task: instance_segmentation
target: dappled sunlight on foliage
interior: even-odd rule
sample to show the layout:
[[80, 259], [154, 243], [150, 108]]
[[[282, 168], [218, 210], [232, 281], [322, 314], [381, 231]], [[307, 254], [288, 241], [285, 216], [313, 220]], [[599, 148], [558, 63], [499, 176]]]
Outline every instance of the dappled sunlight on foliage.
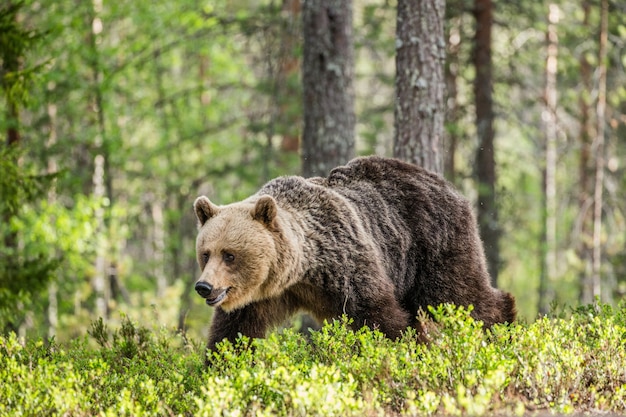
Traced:
[[211, 368], [203, 368], [203, 347], [163, 328], [148, 329], [123, 317], [120, 328], [110, 329], [100, 320], [93, 323], [89, 335], [64, 345], [31, 341], [24, 346], [13, 334], [0, 339], [1, 414], [38, 414], [45, 411], [51, 415], [151, 415], [238, 416], [265, 415], [298, 416], [308, 415], [331, 416], [393, 414], [414, 415], [480, 415], [497, 413], [511, 415], [540, 410], [562, 413], [588, 411], [626, 413], [626, 303], [617, 308], [604, 305], [589, 306], [553, 317], [545, 317], [528, 324], [497, 325], [487, 331], [469, 316], [470, 310], [447, 305], [432, 309], [428, 344], [418, 344], [414, 331], [408, 330], [401, 340], [392, 341], [369, 329], [349, 330], [347, 318], [329, 323], [309, 337], [292, 329], [271, 333], [267, 339], [241, 340], [234, 344], [223, 342], [213, 357]]
[[[191, 292], [199, 271], [194, 260], [195, 221], [191, 207], [196, 196], [204, 194], [223, 205], [249, 196], [271, 177], [300, 173], [303, 101], [302, 80], [302, 2], [214, 1], [199, 3], [193, 0], [157, 3], [144, 0], [99, 1], [27, 0], [0, 4], [0, 153], [0, 329], [34, 337], [54, 336], [64, 342], [84, 333], [95, 316], [106, 315], [115, 326], [122, 311], [134, 320], [144, 316], [198, 335], [207, 333], [210, 312]], [[507, 2], [495, 8], [492, 45], [497, 207], [502, 234], [498, 286], [515, 295], [520, 318], [536, 318], [542, 264], [543, 169], [543, 130], [547, 5], [541, 2]], [[554, 276], [547, 281], [548, 299], [573, 306], [581, 301], [581, 286], [590, 276], [586, 247], [590, 246], [589, 214], [594, 210], [588, 182], [581, 177], [597, 155], [585, 155], [584, 133], [594, 121], [598, 94], [600, 2], [558, 1], [550, 3], [560, 8], [557, 81], [558, 165], [555, 175], [557, 204]], [[397, 2], [358, 0], [353, 8], [356, 153], [392, 155], [394, 129], [395, 25]], [[623, 52], [626, 37], [623, 2], [608, 2], [606, 157], [601, 243], [602, 302], [617, 300], [626, 293], [626, 259], [624, 252], [626, 224], [624, 150], [626, 79]], [[477, 73], [472, 62], [476, 27], [472, 10], [466, 2], [448, 1], [444, 23], [449, 112], [441, 151], [455, 165], [447, 175], [465, 196], [475, 202], [480, 187], [476, 183], [478, 141], [472, 85]], [[7, 137], [15, 137], [17, 150], [5, 148]]]

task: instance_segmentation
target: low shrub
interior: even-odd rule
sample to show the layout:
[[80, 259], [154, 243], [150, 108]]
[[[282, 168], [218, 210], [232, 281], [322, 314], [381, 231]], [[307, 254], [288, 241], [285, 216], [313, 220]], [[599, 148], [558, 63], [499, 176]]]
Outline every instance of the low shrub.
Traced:
[[265, 339], [221, 343], [210, 368], [204, 368], [204, 346], [162, 329], [149, 329], [124, 319], [120, 328], [111, 330], [100, 320], [93, 324], [88, 336], [66, 345], [36, 341], [21, 343], [13, 333], [0, 338], [0, 415], [118, 415], [249, 416], [451, 415], [522, 414], [529, 411], [546, 410], [562, 413], [595, 411], [626, 413], [626, 303], [615, 308], [605, 305], [584, 306], [568, 314], [541, 318], [530, 324], [497, 325], [486, 331], [470, 317], [471, 310], [446, 305], [430, 310], [432, 321], [428, 323], [430, 343], [418, 344], [415, 332], [409, 329], [399, 341], [388, 340], [378, 331], [365, 328], [357, 331], [349, 330], [347, 318], [331, 322], [308, 337], [292, 329], [272, 333]]

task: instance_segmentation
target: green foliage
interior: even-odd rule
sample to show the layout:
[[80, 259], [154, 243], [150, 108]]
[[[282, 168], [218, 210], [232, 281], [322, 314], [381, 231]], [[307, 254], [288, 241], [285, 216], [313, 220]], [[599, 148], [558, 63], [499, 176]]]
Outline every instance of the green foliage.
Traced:
[[[270, 177], [299, 173], [299, 155], [294, 148], [301, 130], [301, 11], [288, 7], [291, 2], [236, 0], [158, 2], [142, 0], [103, 2], [56, 0], [21, 0], [0, 5], [0, 132], [16, 128], [21, 139], [20, 164], [9, 165], [14, 157], [0, 154], [0, 205], [18, 214], [1, 218], [2, 238], [18, 233], [17, 245], [3, 245], [0, 263], [0, 326], [39, 336], [55, 332], [62, 342], [85, 332], [93, 315], [96, 293], [93, 282], [98, 247], [106, 259], [102, 268], [110, 273], [107, 306], [114, 320], [122, 311], [134, 319], [158, 312], [158, 321], [204, 335], [208, 321], [205, 305], [193, 295], [195, 220], [190, 206], [197, 195], [204, 193], [222, 205], [248, 196]], [[541, 2], [503, 2], [496, 7], [493, 40], [493, 62], [499, 216], [502, 228], [502, 266], [498, 284], [515, 295], [521, 317], [534, 318], [537, 310], [537, 286], [541, 263], [542, 123], [547, 5]], [[593, 2], [588, 24], [584, 24], [581, 2], [556, 1], [562, 12], [558, 28], [559, 151], [558, 186], [558, 275], [550, 285], [559, 303], [576, 304], [585, 269], [575, 249], [590, 236], [581, 235], [580, 178], [580, 98], [596, 99], [596, 86], [588, 91], [581, 81], [580, 58], [586, 57], [596, 71], [599, 5]], [[396, 1], [361, 0], [354, 2], [355, 82], [358, 154], [392, 154]], [[603, 301], [626, 293], [625, 206], [620, 190], [626, 186], [624, 159], [626, 128], [623, 115], [626, 98], [623, 45], [626, 38], [622, 5], [610, 1], [607, 109], [606, 204], [603, 234]], [[449, 134], [457, 136], [455, 182], [470, 199], [477, 193], [472, 177], [476, 150], [472, 81], [475, 75], [471, 61], [475, 26], [470, 1], [448, 1], [446, 18], [449, 82], [456, 86], [455, 108], [447, 125]], [[105, 158], [102, 176], [106, 198], [93, 197], [95, 157]], [[54, 311], [48, 312], [47, 282], [58, 284], [58, 328], [52, 328]], [[55, 168], [64, 173], [39, 187], [34, 180]], [[94, 225], [94, 213], [104, 207], [104, 225]], [[381, 396], [389, 396], [389, 386], [378, 387]], [[13, 279], [18, 272], [33, 279]], [[15, 259], [19, 266], [9, 267], [7, 259]], [[23, 252], [11, 258], [15, 246]]]
[[96, 415], [145, 415], [168, 414], [168, 410], [190, 415], [189, 408], [193, 403], [186, 395], [200, 384], [201, 369], [199, 356], [194, 353], [198, 348], [189, 349], [178, 337], [173, 337], [162, 331], [151, 332], [128, 321], [124, 321], [122, 328], [105, 337], [106, 330], [100, 322], [95, 322], [91, 334], [101, 344], [99, 350], [93, 351], [84, 337], [62, 348], [53, 342], [47, 346], [40, 342], [29, 344], [25, 347], [19, 344], [14, 334], [0, 339], [0, 375], [5, 382], [0, 390], [3, 400], [0, 406], [0, 414], [47, 415]]
[[[4, 216], [3, 220], [18, 213], [23, 202], [33, 200], [42, 189], [41, 183], [42, 177], [38, 178], [31, 172], [20, 167], [18, 160], [22, 153], [18, 147], [12, 146], [0, 146], [0, 170], [3, 174], [0, 178], [0, 194], [3, 198], [0, 201], [0, 213]], [[9, 225], [3, 224], [4, 228]]]
[[400, 415], [452, 415], [521, 414], [528, 411], [547, 410], [562, 413], [588, 411], [626, 413], [626, 302], [616, 309], [606, 305], [589, 306], [552, 318], [546, 317], [529, 324], [498, 325], [488, 331], [470, 317], [471, 310], [444, 305], [430, 311], [434, 322], [428, 323], [430, 344], [420, 344], [410, 329], [399, 341], [392, 341], [366, 328], [356, 331], [349, 330], [347, 318], [327, 324], [308, 338], [292, 329], [270, 334], [266, 340], [241, 340], [234, 345], [223, 341], [208, 370], [202, 366], [203, 348], [163, 329], [148, 329], [123, 318], [120, 328], [112, 331], [100, 320], [92, 324], [90, 335], [98, 346], [94, 348], [85, 337], [64, 346], [56, 343], [29, 342], [25, 346], [12, 334], [0, 338], [0, 415], [93, 415], [298, 416]]
[[0, 85], [7, 102], [13, 105], [24, 104], [29, 101], [29, 93], [35, 79], [40, 74], [41, 64], [26, 68], [20, 68], [19, 64], [26, 54], [32, 50], [42, 37], [42, 33], [24, 28], [20, 23], [18, 17], [25, 4], [22, 0], [17, 2], [7, 2], [0, 6]]
[[18, 148], [14, 146], [6, 147], [0, 145], [0, 170], [2, 174], [0, 178], [0, 213], [0, 330], [10, 326], [14, 328], [19, 321], [21, 314], [17, 306], [28, 303], [32, 295], [37, 293], [47, 283], [55, 269], [59, 266], [59, 262], [45, 247], [28, 245], [18, 245], [19, 223], [24, 217], [24, 213], [28, 204], [35, 200], [46, 178], [36, 176], [28, 170], [19, 166], [18, 159], [20, 153]]
[[[88, 262], [89, 256], [94, 250], [93, 236], [94, 230], [94, 212], [100, 204], [81, 196], [77, 197], [73, 206], [68, 208], [56, 201], [50, 203], [45, 192], [58, 177], [57, 175], [37, 175], [32, 168], [19, 165], [18, 159], [22, 152], [16, 147], [0, 147], [0, 167], [3, 174], [0, 178], [0, 213], [2, 221], [0, 227], [0, 329], [15, 328], [24, 319], [25, 311], [23, 305], [34, 305], [46, 295], [48, 282], [57, 280], [59, 268], [65, 267], [80, 276], [89, 275], [92, 265]], [[69, 288], [74, 281], [69, 279], [59, 282], [62, 288]]]

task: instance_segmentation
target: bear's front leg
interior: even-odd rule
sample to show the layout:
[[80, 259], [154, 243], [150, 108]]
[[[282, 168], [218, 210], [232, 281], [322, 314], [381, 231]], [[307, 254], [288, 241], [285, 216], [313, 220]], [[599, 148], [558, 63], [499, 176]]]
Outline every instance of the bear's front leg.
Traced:
[[226, 312], [222, 309], [218, 307], [214, 313], [209, 335], [207, 347], [210, 351], [215, 351], [218, 343], [226, 339], [234, 343], [240, 334], [252, 338], [263, 337], [267, 329], [267, 325], [256, 318], [254, 312], [254, 305], [250, 305], [230, 312]]
[[[281, 323], [293, 312], [293, 308], [289, 308], [282, 299], [273, 299], [253, 303], [242, 308], [229, 312], [227, 312], [218, 307], [215, 312], [209, 333], [207, 348], [208, 352], [215, 352], [217, 344], [226, 339], [233, 343], [241, 335], [251, 338], [264, 338], [269, 328]], [[208, 355], [206, 364], [210, 363]]]

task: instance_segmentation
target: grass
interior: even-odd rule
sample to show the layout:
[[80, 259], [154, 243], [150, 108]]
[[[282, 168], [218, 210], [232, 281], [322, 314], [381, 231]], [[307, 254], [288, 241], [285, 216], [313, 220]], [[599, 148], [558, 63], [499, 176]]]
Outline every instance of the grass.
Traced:
[[23, 345], [14, 334], [0, 337], [0, 415], [135, 416], [151, 415], [217, 416], [481, 415], [518, 415], [535, 411], [567, 413], [592, 411], [626, 413], [626, 302], [618, 307], [603, 305], [585, 306], [566, 314], [542, 318], [534, 322], [500, 326], [484, 331], [481, 323], [473, 320], [466, 309], [443, 306], [433, 310], [434, 323], [429, 324], [431, 342], [427, 345], [416, 343], [414, 333], [409, 330], [400, 341], [390, 341], [377, 332], [365, 328], [355, 332], [347, 329], [348, 319], [331, 322], [309, 337], [290, 329], [272, 333], [266, 339], [252, 341], [252, 349], [243, 348], [251, 342], [244, 340], [234, 346], [224, 342], [209, 369], [203, 367], [204, 353], [202, 343], [189, 341], [164, 329], [151, 330], [126, 320], [119, 329], [110, 330], [100, 321], [94, 322], [88, 335], [67, 345], [30, 341]]

